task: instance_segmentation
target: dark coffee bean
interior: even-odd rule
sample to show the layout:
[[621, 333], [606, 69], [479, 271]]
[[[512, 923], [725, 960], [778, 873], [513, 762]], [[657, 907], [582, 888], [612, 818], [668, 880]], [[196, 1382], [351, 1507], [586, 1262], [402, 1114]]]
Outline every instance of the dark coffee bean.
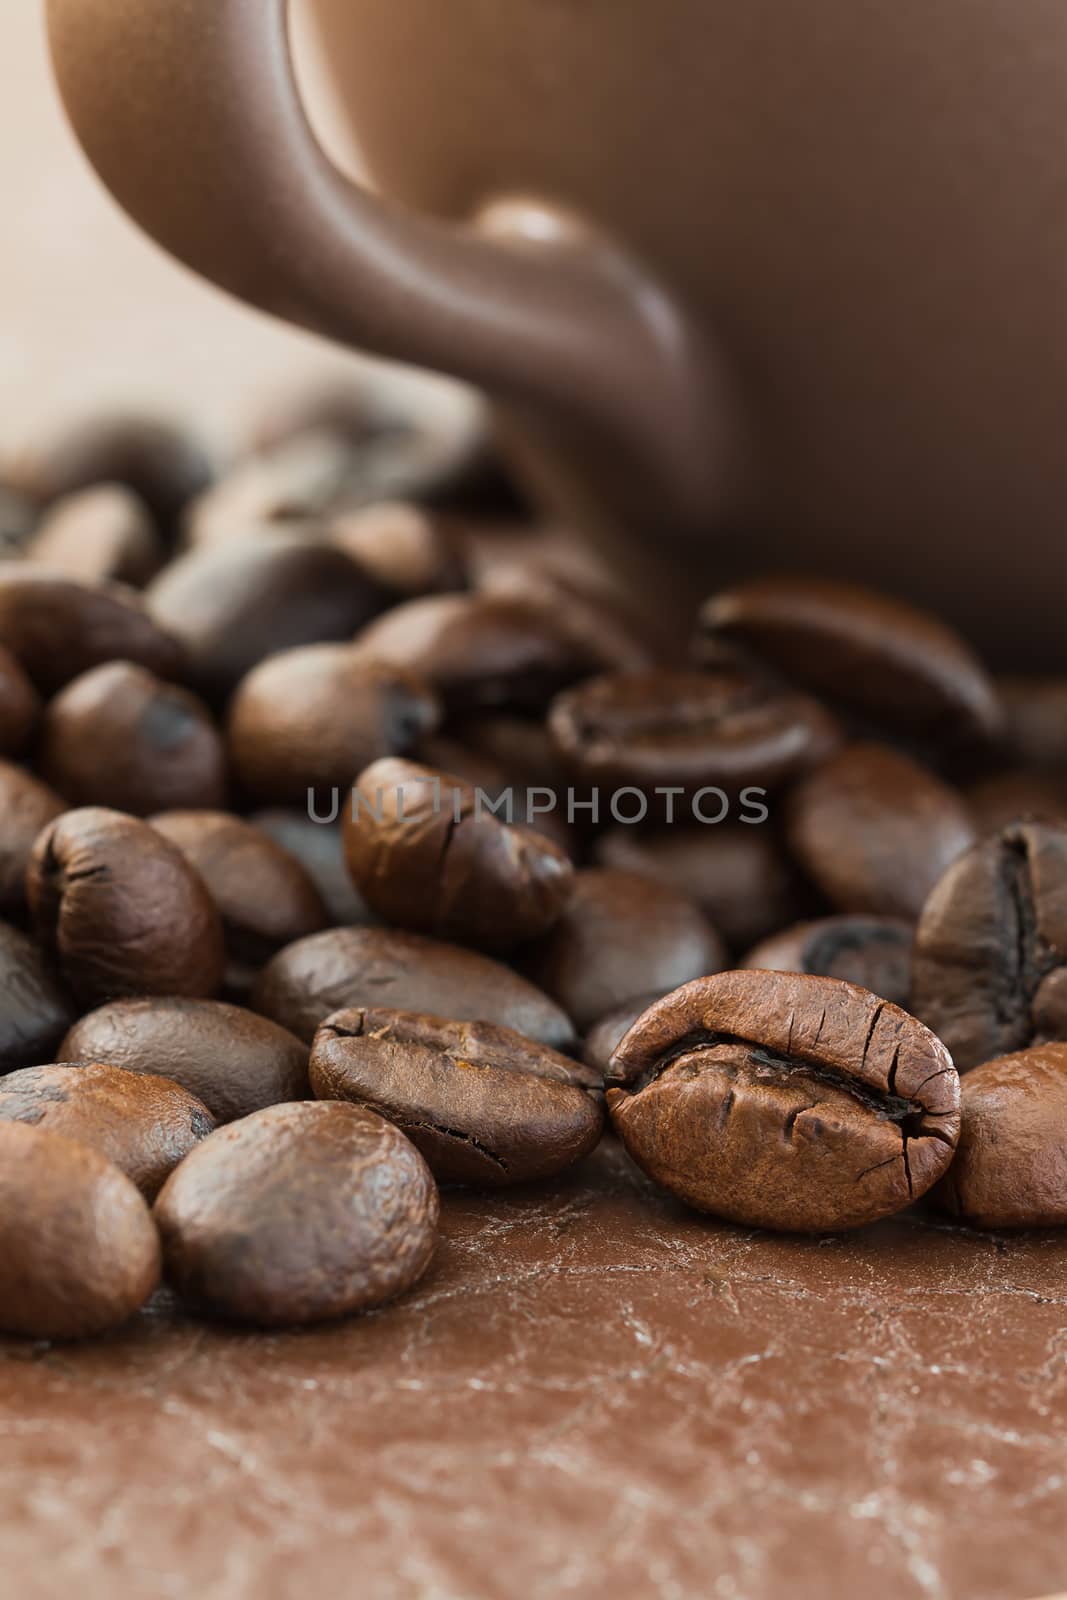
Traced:
[[721, 970], [727, 956], [719, 935], [692, 901], [678, 891], [637, 874], [605, 869], [590, 869], [577, 873], [572, 900], [551, 932], [524, 952], [522, 969], [566, 1010], [581, 1031], [590, 1027], [611, 1010], [650, 990], [668, 991], [697, 977]]
[[656, 1001], [662, 998], [662, 990], [640, 996], [609, 1012], [587, 1031], [583, 1042], [582, 1059], [585, 1064], [595, 1069], [602, 1080], [607, 1072], [611, 1058], [625, 1035], [642, 1014]]
[[177, 848], [147, 823], [105, 808], [86, 808], [67, 812], [48, 827], [34, 846], [27, 878], [29, 904], [41, 943], [55, 957], [72, 988], [83, 1001], [94, 1003], [130, 995], [175, 994], [210, 996], [222, 981], [224, 956], [221, 922], [205, 886]]
[[115, 659], [133, 662], [169, 679], [183, 676], [184, 660], [181, 645], [146, 614], [133, 590], [88, 586], [24, 561], [0, 562], [0, 641], [17, 657], [37, 687], [51, 693], [89, 669]]
[[153, 618], [182, 641], [188, 652], [192, 682], [204, 693], [217, 698], [229, 694], [239, 681], [267, 655], [313, 642], [346, 639], [381, 608], [380, 593], [341, 551], [322, 543], [286, 534], [270, 534], [191, 552], [170, 565], [147, 590], [146, 602]]
[[865, 988], [881, 998], [906, 1008], [911, 991], [911, 957], [914, 932], [912, 923], [898, 919], [855, 914], [830, 917], [800, 923], [771, 936], [751, 950], [741, 965], [746, 969], [771, 970], [837, 978]]
[[4, 997], [0, 1011], [0, 1073], [50, 1060], [60, 1040], [76, 1014], [70, 997], [35, 943], [23, 933], [4, 923], [0, 923], [0, 996]]
[[118, 1167], [151, 1200], [171, 1172], [216, 1125], [206, 1107], [184, 1089], [163, 1077], [132, 1073], [112, 1065], [82, 1062], [26, 1068], [0, 1079], [0, 1122], [16, 1121], [40, 1127], [92, 1147]]
[[74, 806], [101, 805], [143, 817], [154, 811], [182, 807], [217, 807], [225, 804], [227, 787], [226, 753], [223, 740], [206, 706], [191, 692], [163, 681], [148, 670], [123, 660], [96, 667], [72, 681], [47, 705], [37, 754], [42, 775]]
[[214, 1314], [264, 1327], [307, 1324], [366, 1311], [409, 1289], [427, 1269], [434, 1247], [439, 1204], [436, 1187], [421, 1155], [396, 1128], [361, 1107], [340, 1104], [302, 1103], [271, 1107], [217, 1132], [197, 1147], [163, 1187], [154, 1211], [162, 1239], [167, 1278], [183, 1296]]
[[220, 1001], [162, 997], [117, 1001], [93, 1011], [74, 1024], [58, 1048], [60, 1059], [107, 1061], [130, 1072], [156, 1074], [171, 1080], [203, 1102], [218, 1123], [229, 1123], [273, 1104], [309, 1098], [308, 1047], [282, 1027], [249, 1011]]
[[402, 760], [386, 759], [367, 768], [355, 786], [343, 821], [346, 858], [353, 881], [369, 905], [393, 925], [494, 950], [503, 950], [547, 932], [558, 919], [573, 891], [574, 869], [567, 854], [543, 835], [522, 826], [509, 826], [484, 809], [478, 791], [453, 776]]
[[345, 862], [341, 825], [316, 822], [304, 812], [279, 808], [255, 812], [248, 820], [273, 839], [299, 861], [314, 883], [326, 907], [329, 926], [341, 926], [376, 923], [378, 919], [370, 910], [351, 882]]
[[0, 915], [18, 912], [25, 906], [25, 879], [32, 849], [37, 837], [50, 822], [64, 811], [65, 803], [56, 793], [19, 766], [0, 761]]
[[42, 520], [25, 553], [36, 564], [88, 584], [118, 581], [139, 589], [150, 581], [166, 561], [166, 549], [144, 502], [130, 490], [118, 484], [104, 484], [78, 492], [57, 502]]
[[160, 1241], [143, 1197], [129, 1179], [96, 1150], [55, 1133], [16, 1122], [0, 1123], [0, 1330], [37, 1339], [74, 1339], [102, 1333], [125, 1322], [144, 1304], [159, 1283]]
[[409, 600], [427, 594], [451, 592], [467, 588], [461, 525], [444, 513], [408, 502], [385, 502], [337, 518], [330, 526], [331, 541], [344, 551], [386, 591]]
[[387, 1003], [394, 1008], [450, 1017], [459, 1021], [481, 1020], [502, 1025], [561, 1050], [573, 1041], [574, 1029], [566, 1015], [548, 996], [505, 966], [471, 950], [392, 928], [340, 928], [299, 941], [280, 952], [264, 970], [251, 1000], [254, 1008], [309, 1042], [324, 1019], [337, 1010]]
[[661, 669], [640, 674], [614, 674], [592, 679], [557, 697], [549, 716], [549, 728], [561, 755], [576, 775], [592, 784], [613, 788], [634, 787], [650, 797], [657, 788], [676, 788], [689, 801], [703, 789], [725, 786], [729, 791], [747, 785], [773, 788], [822, 759], [837, 741], [836, 723], [816, 702], [743, 671], [687, 672]]
[[608, 1077], [620, 1085], [607, 1093], [610, 1117], [631, 1156], [656, 1181], [695, 1208], [749, 1226], [801, 1231], [853, 1228], [900, 1210], [926, 1191], [949, 1166], [959, 1133], [959, 1079], [946, 1049], [931, 1032], [902, 1010], [855, 986], [827, 978], [760, 972], [732, 972], [695, 982], [658, 1002], [635, 1024], [614, 1055]]
[[1058, 976], [1067, 966], [1067, 827], [1019, 823], [980, 843], [951, 866], [932, 892], [919, 920], [914, 950], [912, 1008], [945, 1041], [960, 1071], [1049, 1040], [1067, 1037], [1067, 995]]
[[595, 842], [594, 855], [597, 865], [641, 874], [687, 894], [696, 901], [733, 950], [741, 950], [801, 916], [805, 900], [796, 875], [771, 826], [726, 822], [718, 826], [661, 828], [649, 831], [621, 825], [606, 829]]
[[830, 902], [840, 910], [915, 919], [931, 890], [950, 863], [975, 841], [975, 829], [960, 794], [902, 753], [877, 744], [856, 743], [845, 748], [799, 784], [790, 797], [787, 821], [788, 840], [797, 860]]
[[160, 524], [171, 529], [183, 507], [205, 488], [211, 477], [211, 468], [203, 453], [186, 432], [166, 422], [141, 415], [94, 417], [43, 442], [16, 465], [19, 483], [39, 501], [50, 501], [102, 483], [120, 483], [137, 493]]
[[979, 838], [997, 832], [1016, 821], [1030, 819], [1052, 822], [1062, 819], [1067, 820], [1067, 777], [1027, 770], [1013, 769], [976, 781], [963, 792]]
[[504, 1027], [368, 1007], [340, 1012], [325, 1021], [316, 1034], [310, 1061], [311, 1084], [318, 1098], [358, 1102], [395, 1124], [417, 1145], [438, 1181], [500, 1187], [554, 1176], [590, 1152], [599, 1141], [603, 1125], [602, 1083], [595, 1072]]
[[461, 719], [452, 723], [452, 735], [459, 746], [469, 751], [472, 759], [481, 759], [493, 765], [513, 782], [545, 786], [555, 789], [566, 786], [570, 776], [543, 721], [504, 712]]
[[403, 754], [440, 722], [440, 705], [426, 681], [403, 667], [363, 660], [349, 646], [324, 644], [283, 652], [266, 660], [242, 681], [230, 705], [228, 735], [235, 773], [248, 792], [259, 799], [308, 804], [308, 790], [315, 790], [316, 814], [329, 814], [332, 789], [348, 790], [361, 770], [381, 756]]
[[41, 708], [41, 702], [33, 685], [17, 658], [7, 649], [0, 645], [0, 755], [18, 755], [24, 750], [37, 724]]
[[232, 992], [249, 988], [258, 969], [280, 948], [326, 927], [329, 919], [319, 893], [299, 861], [248, 821], [221, 811], [174, 811], [152, 817], [152, 825], [175, 845], [204, 882], [221, 916], [228, 958], [227, 983]]
[[1039, 771], [1067, 774], [1067, 677], [1009, 677], [998, 680], [998, 689], [1004, 709], [1004, 740], [1008, 759], [1022, 767]]
[[715, 596], [704, 607], [701, 620], [706, 636], [744, 647], [783, 672], [792, 681], [835, 704], [853, 709], [875, 724], [919, 739], [984, 740], [998, 732], [1000, 709], [994, 686], [975, 656], [957, 635], [935, 618], [892, 597], [851, 584], [814, 579], [762, 577]]
[[1063, 1138], [1067, 1119], [1067, 1044], [1054, 1042], [984, 1063], [965, 1076], [961, 1086], [961, 1133], [953, 1163], [930, 1197], [950, 1215], [979, 1228], [1035, 1228], [1067, 1225], [1067, 1147]]

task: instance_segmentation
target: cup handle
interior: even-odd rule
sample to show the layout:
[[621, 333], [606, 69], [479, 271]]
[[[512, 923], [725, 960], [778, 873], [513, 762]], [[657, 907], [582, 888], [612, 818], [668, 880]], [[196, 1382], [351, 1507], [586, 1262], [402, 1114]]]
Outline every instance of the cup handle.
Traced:
[[721, 431], [709, 391], [707, 351], [698, 353], [682, 318], [651, 276], [597, 239], [563, 228], [554, 243], [500, 235], [500, 229], [418, 216], [347, 181], [330, 162], [313, 135], [298, 94], [290, 45], [288, 0], [47, 0], [47, 20], [55, 72], [70, 120], [97, 172], [136, 221], [180, 260], [246, 302], [338, 341], [469, 380], [509, 405], [596, 430], [602, 442], [639, 465], [649, 492], [687, 521], [707, 513]]

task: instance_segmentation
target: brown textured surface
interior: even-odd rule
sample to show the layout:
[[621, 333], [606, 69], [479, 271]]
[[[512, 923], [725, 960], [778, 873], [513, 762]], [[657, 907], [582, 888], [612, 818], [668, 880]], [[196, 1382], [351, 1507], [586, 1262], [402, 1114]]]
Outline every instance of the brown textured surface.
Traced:
[[884, 1600], [1021, 1600], [1063, 1588], [1067, 1565], [1063, 1539], [1067, 1239], [1051, 1234], [1006, 1241], [900, 1220], [831, 1243], [745, 1234], [694, 1217], [645, 1192], [610, 1144], [573, 1176], [547, 1190], [445, 1197], [442, 1244], [427, 1277], [405, 1302], [361, 1321], [299, 1335], [249, 1336], [184, 1320], [163, 1300], [127, 1332], [90, 1346], [47, 1350], [11, 1342], [0, 1345], [0, 1496], [7, 1581], [22, 1600], [50, 1600], [70, 1582], [82, 1600], [274, 1600], [358, 1592], [377, 1597], [632, 1596], [813, 1600], [862, 1595]]

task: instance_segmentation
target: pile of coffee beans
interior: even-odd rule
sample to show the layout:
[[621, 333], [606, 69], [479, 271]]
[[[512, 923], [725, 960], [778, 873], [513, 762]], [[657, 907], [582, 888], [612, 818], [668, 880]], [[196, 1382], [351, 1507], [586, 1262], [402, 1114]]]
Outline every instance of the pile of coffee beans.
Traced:
[[832, 581], [763, 576], [709, 598], [689, 633], [636, 607], [574, 539], [539, 526], [482, 438], [441, 415], [431, 426], [360, 389], [274, 410], [221, 476], [180, 429], [149, 419], [102, 418], [41, 445], [0, 476], [0, 1329], [47, 1340], [99, 1334], [134, 1314], [163, 1282], [194, 1312], [257, 1326], [296, 1325], [373, 1309], [413, 1286], [432, 1260], [442, 1185], [542, 1185], [614, 1138], [651, 1180], [693, 1208], [748, 1228], [815, 1231], [855, 1228], [922, 1202], [952, 1225], [1004, 1229], [1067, 1225], [1067, 679], [993, 678], [968, 644], [903, 600]]

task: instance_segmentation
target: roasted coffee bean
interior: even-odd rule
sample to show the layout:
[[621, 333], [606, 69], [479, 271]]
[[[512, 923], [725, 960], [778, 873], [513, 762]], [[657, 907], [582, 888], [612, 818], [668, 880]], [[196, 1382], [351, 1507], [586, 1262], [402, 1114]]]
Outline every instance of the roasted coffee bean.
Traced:
[[128, 1072], [117, 1066], [83, 1062], [25, 1068], [0, 1079], [0, 1122], [16, 1121], [40, 1127], [92, 1147], [118, 1167], [151, 1200], [170, 1173], [216, 1125], [206, 1107], [184, 1089], [163, 1077]]
[[1022, 767], [1050, 773], [1067, 774], [1067, 677], [1008, 677], [998, 680], [998, 689], [1004, 709], [1004, 740], [1009, 759]]
[[1020, 822], [978, 845], [949, 868], [930, 896], [919, 921], [914, 948], [912, 1010], [945, 1041], [961, 1073], [986, 1061], [1051, 1040], [1067, 1039], [1067, 827]]
[[527, 774], [508, 769], [490, 756], [451, 737], [434, 734], [420, 740], [413, 757], [422, 765], [444, 772], [481, 792], [485, 809], [491, 806], [498, 817], [509, 824], [528, 827], [552, 840], [573, 860], [578, 858], [583, 848], [582, 834], [577, 824], [577, 812], [574, 822], [568, 821], [566, 799], [554, 783], [534, 782]]
[[0, 755], [18, 755], [24, 750], [37, 724], [41, 708], [41, 702], [33, 685], [17, 658], [7, 649], [0, 645]]
[[662, 998], [662, 990], [646, 994], [617, 1007], [605, 1015], [586, 1032], [582, 1048], [582, 1059], [585, 1064], [595, 1069], [602, 1081], [607, 1072], [611, 1058], [625, 1035], [643, 1013], [656, 1001]]
[[377, 1008], [340, 1011], [322, 1024], [314, 1039], [310, 1062], [311, 1084], [318, 1098], [360, 1103], [398, 1126], [420, 1150], [438, 1181], [501, 1187], [556, 1175], [590, 1152], [599, 1141], [603, 1126], [602, 1083], [597, 1073], [504, 1027]]
[[879, 744], [857, 743], [845, 748], [799, 784], [790, 797], [787, 821], [788, 840], [796, 859], [829, 901], [840, 910], [915, 919], [927, 896], [947, 867], [975, 841], [975, 829], [960, 794], [908, 757]]
[[60, 1060], [103, 1060], [132, 1073], [157, 1074], [174, 1082], [202, 1102], [220, 1125], [243, 1118], [270, 1105], [309, 1098], [308, 1047], [282, 1027], [248, 1010], [220, 1001], [161, 997], [112, 1002], [86, 1015], [71, 1028], [57, 1050]]
[[681, 892], [637, 874], [605, 869], [589, 869], [577, 873], [572, 899], [552, 931], [523, 952], [523, 970], [564, 1008], [580, 1030], [588, 1029], [609, 1011], [652, 989], [665, 993], [694, 978], [719, 971], [727, 960], [722, 940], [697, 906]]
[[574, 870], [568, 855], [545, 836], [529, 828], [508, 825], [484, 808], [478, 791], [454, 777], [404, 760], [386, 759], [369, 766], [355, 785], [344, 820], [345, 857], [354, 882], [368, 904], [393, 925], [493, 950], [503, 950], [547, 932], [558, 919], [573, 891]]
[[298, 860], [314, 883], [325, 905], [330, 927], [377, 923], [378, 919], [370, 910], [351, 882], [345, 862], [341, 823], [316, 822], [305, 812], [278, 808], [254, 812], [249, 820]]
[[45, 949], [54, 956], [76, 995], [89, 1004], [130, 995], [177, 994], [208, 997], [218, 989], [223, 975], [224, 953], [221, 921], [205, 886], [176, 847], [147, 823], [115, 811], [93, 807], [66, 812], [46, 829], [35, 844], [27, 876], [28, 898], [37, 933]]
[[1067, 819], [1067, 776], [1017, 769], [1013, 769], [978, 780], [967, 787], [964, 796], [979, 838], [998, 832], [1015, 821], [1034, 819], [1049, 822]]
[[155, 1207], [168, 1279], [183, 1296], [217, 1315], [265, 1327], [306, 1324], [353, 1314], [380, 1305], [410, 1288], [427, 1269], [434, 1247], [439, 1204], [435, 1183], [420, 1153], [396, 1128], [360, 1106], [304, 1102], [269, 1108], [217, 1132], [199, 1145], [166, 1183]]
[[705, 636], [745, 648], [784, 673], [790, 680], [837, 705], [853, 709], [874, 724], [917, 739], [973, 741], [991, 738], [999, 729], [1000, 707], [994, 686], [976, 657], [958, 636], [937, 619], [897, 599], [852, 584], [813, 578], [758, 578], [712, 597], [702, 610], [701, 621]]
[[373, 616], [383, 603], [377, 589], [342, 551], [304, 537], [274, 533], [192, 551], [170, 565], [148, 589], [146, 599], [151, 616], [186, 645], [192, 683], [209, 697], [225, 697], [265, 656], [308, 643], [346, 639]]
[[754, 947], [742, 963], [743, 968], [799, 973], [841, 979], [868, 990], [883, 999], [906, 1008], [910, 1000], [913, 925], [905, 920], [856, 914], [822, 918], [797, 924], [774, 935]]
[[102, 1333], [127, 1321], [156, 1289], [160, 1274], [160, 1240], [144, 1200], [132, 1182], [98, 1151], [55, 1133], [16, 1122], [0, 1123], [0, 1330], [37, 1339], [74, 1339]]
[[166, 549], [145, 504], [133, 492], [119, 484], [104, 484], [69, 495], [56, 503], [43, 518], [27, 548], [27, 556], [37, 564], [83, 582], [92, 584], [118, 581], [139, 589], [149, 582], [166, 562]]
[[236, 992], [249, 987], [258, 969], [281, 947], [326, 927], [329, 919], [320, 895], [300, 862], [250, 822], [225, 812], [206, 811], [172, 811], [152, 817], [152, 825], [179, 849], [204, 882], [222, 920], [228, 960], [227, 985]]
[[266, 530], [300, 532], [317, 541], [321, 538], [321, 519], [343, 493], [352, 471], [352, 455], [348, 442], [329, 431], [318, 430], [295, 437], [270, 454], [259, 454], [241, 460], [191, 505], [184, 521], [188, 544], [196, 548], [212, 547], [243, 540], [260, 538]]
[[37, 687], [51, 693], [93, 667], [115, 660], [134, 662], [169, 680], [183, 676], [184, 658], [180, 643], [145, 614], [137, 595], [120, 587], [91, 587], [26, 561], [0, 562], [0, 642], [17, 657]]
[[57, 1045], [76, 1015], [71, 998], [36, 944], [21, 931], [0, 922], [0, 995], [4, 999], [0, 1011], [0, 1074], [51, 1059]]
[[[555, 616], [573, 639], [594, 641], [600, 670], [629, 673], [647, 671], [653, 664], [654, 654], [638, 618], [627, 608], [623, 591], [613, 584], [610, 576], [567, 532], [563, 546], [550, 550], [544, 529], [536, 530], [534, 547], [521, 559], [493, 563], [479, 576], [478, 587], [483, 594], [514, 598], [536, 604]], [[563, 552], [572, 559], [563, 560]]]
[[675, 789], [681, 801], [690, 802], [703, 790], [749, 786], [773, 788], [822, 759], [837, 743], [836, 723], [815, 701], [738, 668], [709, 672], [656, 670], [638, 674], [611, 674], [592, 679], [557, 697], [549, 713], [549, 727], [560, 754], [573, 772], [588, 783], [614, 789], [632, 787], [651, 797], [657, 789]]
[[74, 806], [102, 805], [143, 817], [154, 811], [183, 807], [218, 807], [225, 804], [227, 787], [226, 749], [207, 707], [191, 692], [162, 680], [146, 669], [123, 660], [96, 667], [72, 681], [47, 705], [37, 755], [42, 775]]
[[639, 873], [688, 895], [696, 901], [733, 950], [744, 951], [760, 939], [798, 919], [804, 908], [804, 895], [794, 870], [770, 825], [724, 823], [718, 826], [661, 828], [649, 830], [620, 825], [605, 830], [594, 843], [594, 859], [599, 866]]
[[458, 1021], [480, 1020], [505, 1026], [559, 1050], [573, 1042], [574, 1028], [566, 1015], [547, 995], [507, 967], [475, 951], [391, 928], [340, 928], [299, 941], [280, 952], [263, 971], [252, 997], [253, 1007], [310, 1043], [318, 1026], [334, 1011], [386, 1002], [398, 1009], [448, 1016]]
[[0, 915], [20, 912], [25, 904], [25, 879], [32, 849], [37, 837], [50, 822], [64, 811], [65, 803], [56, 793], [21, 767], [0, 760]]
[[206, 487], [211, 477], [211, 467], [201, 450], [185, 431], [164, 421], [139, 415], [94, 417], [45, 439], [16, 464], [17, 481], [38, 501], [52, 501], [98, 484], [119, 483], [138, 493], [158, 523], [171, 530], [182, 508]]
[[330, 526], [330, 538], [386, 591], [406, 599], [467, 588], [464, 557], [462, 526], [451, 517], [427, 507], [407, 502], [382, 502], [337, 518]]
[[961, 1086], [961, 1128], [958, 1148], [951, 1166], [931, 1195], [933, 1202], [958, 1219], [980, 1228], [1035, 1228], [1067, 1225], [1067, 1145], [1063, 1136], [1067, 1121], [1067, 1043], [1051, 1043], [986, 1062], [965, 1076]]
[[426, 681], [405, 668], [362, 659], [349, 646], [326, 644], [282, 652], [263, 662], [242, 681], [231, 702], [228, 735], [235, 774], [256, 799], [306, 804], [313, 790], [317, 814], [329, 814], [332, 789], [347, 790], [364, 768], [382, 756], [404, 754], [439, 724], [441, 711], [437, 698]]
[[655, 1180], [694, 1208], [746, 1225], [796, 1231], [838, 1230], [857, 1226], [901, 1210], [925, 1192], [949, 1166], [959, 1133], [959, 1081], [948, 1052], [934, 1035], [906, 1012], [858, 987], [834, 979], [762, 972], [730, 972], [690, 984], [651, 1007], [624, 1038], [610, 1065], [608, 1103], [612, 1121], [632, 1158]]
[[469, 751], [472, 759], [480, 759], [490, 763], [516, 783], [520, 780], [529, 786], [539, 785], [555, 789], [566, 786], [570, 776], [557, 751], [546, 724], [542, 720], [501, 712], [452, 721], [452, 737], [459, 746]]

